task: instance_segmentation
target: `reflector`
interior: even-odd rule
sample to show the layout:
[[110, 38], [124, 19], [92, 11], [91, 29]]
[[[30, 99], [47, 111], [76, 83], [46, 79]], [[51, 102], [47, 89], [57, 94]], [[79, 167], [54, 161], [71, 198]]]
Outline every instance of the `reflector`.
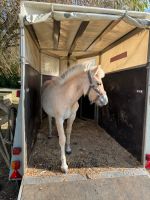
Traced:
[[145, 168], [148, 169], [150, 169], [150, 161], [147, 161]]
[[150, 161], [150, 154], [146, 154], [146, 160], [149, 161]]
[[19, 155], [21, 152], [21, 148], [20, 147], [16, 147], [14, 148], [13, 149], [13, 155]]
[[17, 90], [16, 93], [16, 97], [20, 97], [20, 90]]
[[22, 178], [22, 177], [18, 171], [16, 170], [14, 170], [14, 171], [10, 177], [10, 179], [18, 179]]
[[12, 161], [11, 165], [12, 169], [17, 170], [20, 168], [20, 161], [18, 160], [14, 160], [16, 161]]

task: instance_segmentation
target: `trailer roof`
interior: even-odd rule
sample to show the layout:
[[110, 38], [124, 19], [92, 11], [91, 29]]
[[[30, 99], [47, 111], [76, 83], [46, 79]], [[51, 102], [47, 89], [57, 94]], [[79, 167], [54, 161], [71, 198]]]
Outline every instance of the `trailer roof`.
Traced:
[[144, 12], [130, 11], [91, 7], [79, 6], [71, 5], [36, 2], [26, 1], [21, 4], [20, 22], [24, 24], [28, 30], [41, 52], [48, 54], [46, 55], [61, 56], [69, 56], [82, 57], [91, 55], [95, 55], [105, 50], [110, 45], [129, 33], [140, 31], [143, 29], [149, 29], [150, 25], [150, 14]]

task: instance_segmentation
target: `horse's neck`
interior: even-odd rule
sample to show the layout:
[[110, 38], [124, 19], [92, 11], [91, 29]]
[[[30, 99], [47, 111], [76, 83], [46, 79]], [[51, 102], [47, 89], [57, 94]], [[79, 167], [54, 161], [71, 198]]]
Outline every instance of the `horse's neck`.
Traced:
[[71, 94], [73, 101], [74, 102], [78, 101], [81, 96], [86, 94], [86, 91], [87, 93], [89, 87], [89, 83], [88, 78], [86, 73], [82, 73], [82, 74], [75, 77], [69, 81], [68, 80], [67, 87], [68, 85], [68, 90], [69, 94]]

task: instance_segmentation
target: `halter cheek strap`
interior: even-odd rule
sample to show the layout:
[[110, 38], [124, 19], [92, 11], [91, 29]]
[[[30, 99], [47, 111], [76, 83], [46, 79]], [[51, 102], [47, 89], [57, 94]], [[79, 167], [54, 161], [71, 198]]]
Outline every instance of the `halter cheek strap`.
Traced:
[[92, 81], [92, 77], [90, 71], [88, 71], [88, 77], [90, 85], [89, 86], [87, 93], [88, 96], [89, 94], [91, 89], [92, 89], [96, 92], [97, 96], [95, 100], [92, 102], [96, 102], [101, 95], [99, 91], [93, 83]]
[[88, 77], [90, 85], [89, 86], [87, 93], [87, 95], [89, 95], [91, 88], [94, 87], [93, 82], [92, 84], [92, 79], [90, 71], [88, 71]]

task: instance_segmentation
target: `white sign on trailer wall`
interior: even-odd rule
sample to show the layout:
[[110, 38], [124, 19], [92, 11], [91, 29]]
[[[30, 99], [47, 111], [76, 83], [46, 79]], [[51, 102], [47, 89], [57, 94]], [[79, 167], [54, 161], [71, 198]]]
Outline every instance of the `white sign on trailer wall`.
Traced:
[[57, 58], [52, 57], [45, 54], [41, 53], [41, 74], [45, 75], [58, 76], [59, 76], [59, 59]]

